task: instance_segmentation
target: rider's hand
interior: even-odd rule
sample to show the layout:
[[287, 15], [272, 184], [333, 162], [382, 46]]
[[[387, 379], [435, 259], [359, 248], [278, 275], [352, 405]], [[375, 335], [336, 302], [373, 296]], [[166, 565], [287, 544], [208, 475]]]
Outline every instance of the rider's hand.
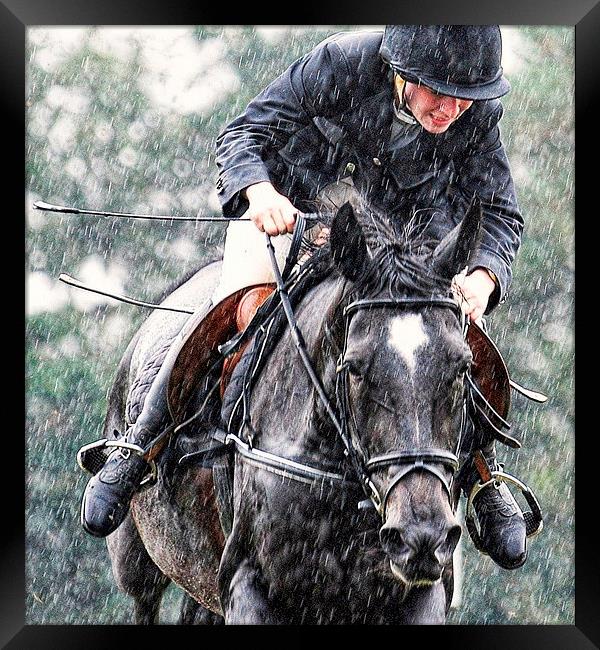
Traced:
[[260, 230], [272, 236], [293, 232], [298, 211], [286, 197], [277, 192], [270, 182], [260, 182], [246, 188], [245, 193], [250, 205], [246, 214]]
[[471, 321], [478, 321], [483, 315], [487, 307], [489, 299], [496, 286], [494, 281], [486, 269], [481, 267], [474, 269], [469, 275], [459, 274], [454, 277], [452, 283], [452, 288], [456, 297], [459, 301], [463, 312], [469, 317]]

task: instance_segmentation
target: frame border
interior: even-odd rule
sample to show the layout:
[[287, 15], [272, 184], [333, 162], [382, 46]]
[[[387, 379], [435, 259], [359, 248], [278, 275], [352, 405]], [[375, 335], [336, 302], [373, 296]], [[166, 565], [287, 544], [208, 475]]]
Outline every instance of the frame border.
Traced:
[[[410, 22], [529, 24], [575, 26], [576, 147], [579, 160], [592, 161], [597, 153], [597, 137], [592, 137], [600, 103], [600, 0], [574, 0], [560, 5], [549, 0], [506, 0], [494, 7], [465, 0], [442, 6], [439, 0], [427, 0], [397, 9], [349, 0], [341, 7], [320, 1], [318, 10], [305, 6], [288, 8], [289, 17], [258, 15], [256, 7], [249, 3], [235, 11], [236, 23], [269, 24], [376, 24]], [[27, 26], [50, 25], [135, 25], [228, 24], [223, 12], [210, 7], [199, 8], [186, 0], [169, 0], [169, 4], [155, 0], [105, 0], [91, 4], [75, 0], [0, 0], [0, 78], [4, 92], [0, 104], [4, 112], [6, 161], [10, 161], [8, 173], [17, 176], [4, 185], [4, 196], [10, 203], [10, 215], [25, 214], [25, 153], [24, 149], [25, 121], [23, 102], [25, 95], [25, 39]], [[575, 626], [548, 626], [506, 625], [429, 627], [418, 632], [418, 638], [450, 648], [522, 649], [571, 650], [600, 648], [600, 570], [596, 539], [592, 531], [597, 507], [591, 499], [594, 470], [592, 463], [599, 446], [592, 431], [589, 439], [576, 445], [576, 533]], [[3, 505], [4, 531], [0, 566], [0, 648], [102, 648], [112, 644], [120, 648], [130, 641], [137, 644], [147, 639], [160, 643], [170, 626], [149, 629], [135, 626], [49, 626], [25, 625], [25, 583], [24, 566], [25, 493], [18, 493]], [[598, 183], [596, 166], [576, 162], [576, 213], [597, 204], [589, 189]], [[7, 427], [4, 439], [9, 448], [5, 463], [25, 457], [25, 446], [17, 428]], [[11, 323], [17, 322], [23, 326], [10, 340], [21, 339], [25, 350], [24, 298], [15, 287], [16, 304], [23, 304], [23, 311], [14, 318], [10, 312]], [[16, 368], [25, 362], [16, 345], [11, 346]], [[189, 634], [193, 628], [181, 627], [175, 634]], [[219, 640], [231, 632], [218, 628]], [[579, 404], [588, 403], [585, 387]], [[244, 630], [244, 638], [253, 637], [252, 629]], [[14, 390], [20, 389], [20, 382], [11, 381]], [[25, 486], [24, 466], [16, 477], [22, 477]], [[268, 630], [260, 627], [260, 639]], [[23, 224], [22, 235], [25, 250], [25, 229]], [[23, 396], [23, 425], [25, 409]]]

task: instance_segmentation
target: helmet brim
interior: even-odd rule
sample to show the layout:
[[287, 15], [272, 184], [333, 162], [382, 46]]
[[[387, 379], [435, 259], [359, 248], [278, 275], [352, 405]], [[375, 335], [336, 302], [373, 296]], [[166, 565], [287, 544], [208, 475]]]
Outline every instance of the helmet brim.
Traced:
[[430, 79], [425, 76], [412, 74], [408, 71], [402, 70], [392, 65], [393, 71], [407, 81], [424, 85], [438, 93], [448, 96], [463, 99], [475, 101], [496, 99], [505, 95], [511, 90], [511, 86], [508, 80], [502, 76], [487, 84], [482, 84], [475, 86], [462, 86], [450, 83], [445, 83], [439, 80], [434, 79]]

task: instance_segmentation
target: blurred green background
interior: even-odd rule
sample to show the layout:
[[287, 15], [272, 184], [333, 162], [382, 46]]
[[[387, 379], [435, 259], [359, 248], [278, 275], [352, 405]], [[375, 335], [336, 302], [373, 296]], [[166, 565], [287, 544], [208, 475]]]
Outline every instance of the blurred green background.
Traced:
[[[225, 227], [219, 224], [175, 224], [42, 213], [30, 207], [37, 200], [97, 209], [187, 215], [218, 213], [214, 152], [216, 135], [271, 80], [320, 40], [347, 27], [28, 28], [27, 33], [26, 398], [26, 548], [27, 622], [31, 624], [118, 624], [132, 622], [132, 606], [113, 581], [104, 541], [91, 538], [79, 526], [80, 497], [88, 478], [76, 465], [77, 448], [100, 437], [107, 393], [119, 359], [147, 311], [64, 286], [56, 280], [64, 271], [94, 285], [152, 302], [180, 276], [221, 252]], [[574, 624], [574, 186], [574, 32], [571, 27], [503, 27], [505, 72], [512, 84], [501, 126], [526, 224], [509, 298], [487, 322], [515, 380], [551, 396], [542, 407], [515, 395], [510, 420], [525, 444], [519, 453], [498, 445], [507, 469], [533, 487], [545, 512], [545, 531], [531, 543], [526, 567], [510, 573], [476, 552], [466, 534], [461, 549], [464, 569], [460, 605], [451, 611], [450, 624]], [[172, 585], [164, 598], [161, 621], [176, 622], [182, 592]]]

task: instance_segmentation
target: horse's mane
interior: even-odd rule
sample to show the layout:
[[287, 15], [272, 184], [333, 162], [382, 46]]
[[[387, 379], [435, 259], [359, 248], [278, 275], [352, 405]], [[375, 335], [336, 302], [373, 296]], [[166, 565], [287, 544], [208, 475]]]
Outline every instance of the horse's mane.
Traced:
[[429, 296], [449, 293], [450, 281], [436, 272], [431, 261], [431, 254], [437, 242], [427, 238], [423, 234], [428, 224], [424, 219], [431, 210], [417, 210], [406, 220], [390, 218], [371, 208], [363, 206], [354, 212], [369, 249], [369, 258], [354, 286], [353, 293], [367, 297], [381, 296], [386, 294], [396, 296]]
[[394, 244], [388, 244], [379, 248], [368, 262], [363, 272], [357, 279], [353, 288], [353, 293], [366, 297], [388, 296], [427, 296], [444, 294], [448, 293], [450, 283], [448, 279], [437, 274], [432, 267], [428, 251], [417, 254], [408, 252], [404, 244], [399, 242]]

